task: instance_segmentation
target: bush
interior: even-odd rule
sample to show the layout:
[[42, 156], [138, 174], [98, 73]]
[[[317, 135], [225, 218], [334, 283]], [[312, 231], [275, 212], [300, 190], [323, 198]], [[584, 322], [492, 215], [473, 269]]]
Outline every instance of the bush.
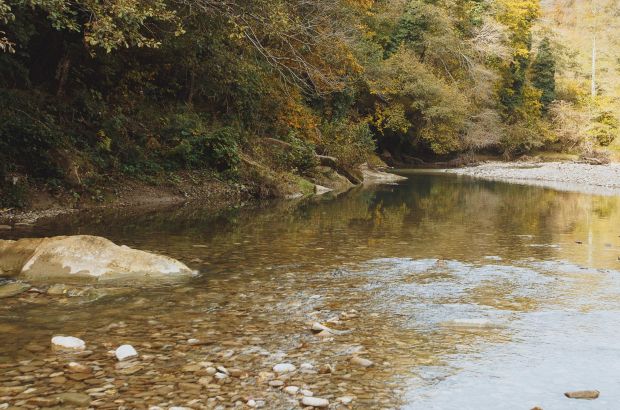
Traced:
[[508, 156], [522, 154], [543, 146], [553, 139], [552, 134], [546, 123], [534, 120], [528, 121], [523, 120], [515, 123], [506, 128], [506, 133], [502, 140], [502, 144], [505, 149], [505, 152]]
[[290, 170], [295, 171], [301, 175], [318, 164], [315, 145], [300, 138], [299, 138], [295, 132], [291, 132], [285, 137], [281, 139], [290, 144], [291, 149], [282, 152], [280, 158], [281, 165]]
[[578, 109], [574, 104], [566, 101], [554, 101], [549, 108], [549, 116], [555, 137], [555, 141], [564, 149], [571, 150], [579, 147], [584, 150], [584, 144], [587, 144], [587, 128], [589, 120], [588, 113], [583, 110]]
[[620, 123], [614, 114], [610, 111], [602, 111], [596, 116], [592, 125], [588, 133], [602, 146], [609, 146], [614, 141], [618, 134], [620, 127]]
[[65, 136], [60, 130], [53, 116], [44, 110], [48, 102], [30, 95], [26, 98], [18, 92], [1, 91], [0, 96], [0, 163], [10, 164], [10, 168], [18, 168], [25, 173], [38, 178], [62, 177], [62, 172], [57, 166], [53, 152], [65, 144]]
[[25, 181], [21, 181], [14, 184], [3, 180], [0, 183], [0, 208], [24, 208], [28, 206], [28, 187]]
[[177, 169], [181, 168], [190, 169], [199, 169], [212, 168], [220, 172], [236, 174], [238, 165], [240, 161], [239, 154], [239, 143], [241, 139], [240, 132], [232, 127], [223, 127], [210, 130], [206, 127], [202, 118], [197, 113], [184, 113], [175, 115], [164, 120], [163, 137], [171, 146], [163, 151], [169, 168]]
[[376, 148], [372, 133], [367, 123], [354, 123], [346, 121], [341, 121], [334, 123], [326, 123], [321, 126], [322, 138], [319, 147], [323, 154], [335, 157], [342, 166], [347, 167], [353, 167], [367, 161], [369, 157], [373, 154]]

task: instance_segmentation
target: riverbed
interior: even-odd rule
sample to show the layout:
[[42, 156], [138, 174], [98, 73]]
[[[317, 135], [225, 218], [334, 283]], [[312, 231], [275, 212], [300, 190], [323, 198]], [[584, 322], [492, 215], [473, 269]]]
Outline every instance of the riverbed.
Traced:
[[[328, 400], [331, 408], [410, 409], [610, 409], [620, 402], [620, 358], [616, 335], [620, 334], [620, 197], [569, 192], [437, 173], [404, 172], [410, 179], [398, 184], [358, 188], [342, 194], [295, 201], [272, 202], [215, 212], [194, 206], [136, 213], [120, 211], [73, 215], [0, 233], [5, 238], [74, 234], [102, 235], [118, 243], [175, 257], [201, 273], [196, 279], [175, 285], [84, 289], [68, 286], [59, 294], [28, 292], [16, 298], [0, 300], [0, 406], [35, 408], [53, 404], [58, 393], [76, 393], [92, 407], [105, 409], [185, 406], [189, 408], [298, 408], [305, 394]], [[62, 355], [50, 349], [50, 338], [55, 335], [73, 335], [87, 342], [86, 353]], [[111, 352], [125, 342], [133, 345], [140, 353], [139, 359], [119, 365]], [[590, 401], [567, 399], [566, 391], [600, 389], [600, 398]], [[316, 334], [310, 327], [317, 322], [338, 331], [333, 334]], [[91, 370], [76, 374], [66, 367], [69, 362], [79, 362]], [[273, 366], [286, 363], [296, 367], [292, 373], [275, 373]], [[211, 369], [226, 368], [228, 377], [214, 378]], [[372, 362], [367, 368], [356, 357]]]

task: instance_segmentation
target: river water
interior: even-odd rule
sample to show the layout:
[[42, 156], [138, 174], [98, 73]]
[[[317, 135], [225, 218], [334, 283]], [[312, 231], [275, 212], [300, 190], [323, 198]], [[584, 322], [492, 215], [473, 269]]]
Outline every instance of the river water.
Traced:
[[[181, 260], [201, 273], [188, 283], [141, 288], [68, 288], [63, 295], [27, 293], [18, 298], [0, 300], [0, 402], [34, 409], [59, 392], [87, 393], [96, 408], [147, 408], [152, 405], [197, 408], [246, 408], [249, 399], [274, 409], [297, 408], [302, 394], [287, 394], [275, 381], [313, 391], [314, 396], [329, 399], [331, 408], [347, 408], [336, 401], [343, 396], [353, 397], [352, 408], [453, 409], [614, 409], [620, 402], [620, 198], [572, 193], [430, 173], [407, 172], [408, 182], [357, 189], [340, 195], [293, 202], [273, 202], [215, 212], [192, 206], [166, 210], [75, 215], [2, 234], [11, 237], [65, 234], [96, 234], [133, 247], [159, 252]], [[61, 334], [82, 337], [89, 348], [84, 355], [66, 356], [50, 351], [50, 337]], [[133, 344], [142, 356], [127, 368], [117, 365], [108, 352], [124, 342]], [[589, 401], [564, 398], [564, 391], [600, 389], [600, 399]], [[213, 363], [241, 373], [223, 380], [212, 379], [205, 369]], [[316, 336], [309, 328], [314, 321], [346, 332], [342, 335]], [[94, 369], [88, 376], [70, 374], [64, 365], [75, 360]], [[299, 370], [279, 377], [270, 369], [277, 363], [293, 363]], [[368, 358], [375, 364], [367, 369], [351, 362], [352, 357]]]

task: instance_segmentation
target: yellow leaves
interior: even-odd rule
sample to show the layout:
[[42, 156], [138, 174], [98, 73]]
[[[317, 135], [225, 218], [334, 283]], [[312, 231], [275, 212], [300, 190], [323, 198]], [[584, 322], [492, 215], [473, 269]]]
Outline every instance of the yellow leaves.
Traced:
[[543, 107], [541, 101], [542, 91], [530, 85], [523, 86], [523, 104], [517, 110], [523, 119], [538, 118], [541, 116], [542, 108]]
[[373, 0], [346, 0], [346, 2], [350, 5], [359, 9], [366, 10], [370, 10], [374, 5], [375, 1]]
[[412, 125], [406, 118], [405, 108], [402, 104], [396, 103], [390, 105], [384, 106], [377, 104], [375, 106], [375, 111], [374, 116], [370, 121], [377, 129], [381, 134], [385, 134], [386, 129], [393, 132], [405, 134]]
[[317, 140], [317, 128], [320, 121], [310, 108], [302, 103], [302, 98], [298, 91], [292, 91], [290, 95], [285, 96], [285, 99], [279, 108], [276, 116], [278, 128], [285, 130], [289, 130], [293, 129], [298, 131], [307, 140]]
[[496, 0], [499, 9], [498, 20], [502, 23], [507, 26], [511, 33], [511, 41], [514, 48], [514, 57], [519, 57], [528, 58], [530, 52], [531, 30], [536, 19], [540, 17], [541, 11], [539, 0]]

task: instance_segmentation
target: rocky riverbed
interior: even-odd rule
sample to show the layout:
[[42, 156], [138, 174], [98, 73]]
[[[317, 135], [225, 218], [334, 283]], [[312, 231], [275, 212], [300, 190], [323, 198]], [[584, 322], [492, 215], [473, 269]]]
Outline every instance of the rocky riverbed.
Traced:
[[[438, 174], [410, 173], [406, 182], [351, 190], [334, 198], [314, 197], [302, 202], [281, 202], [229, 210], [222, 214], [189, 207], [137, 215], [108, 214], [52, 220], [49, 225], [19, 226], [2, 232], [3, 239], [81, 234], [103, 236], [119, 244], [175, 258], [199, 274], [183, 281], [152, 286], [98, 282], [88, 285], [11, 282], [0, 304], [0, 409], [25, 408], [179, 409], [263, 408], [280, 410], [298, 408], [443, 410], [484, 409], [610, 409], [620, 401], [619, 362], [616, 346], [619, 328], [620, 199]], [[68, 351], [54, 347], [52, 340], [79, 348]]]
[[449, 169], [444, 172], [454, 174], [468, 176], [490, 180], [502, 181], [546, 187], [560, 190], [599, 195], [620, 195], [620, 164], [596, 165], [574, 162], [488, 162], [479, 165], [455, 169]]
[[[343, 294], [327, 297], [323, 294], [300, 296], [291, 276], [283, 281], [261, 284], [261, 293], [252, 292], [258, 281], [236, 278], [211, 281], [208, 288], [198, 293], [194, 287], [165, 288], [146, 293], [134, 289], [123, 293], [99, 291], [99, 298], [89, 298], [98, 289], [68, 287], [30, 290], [17, 297], [3, 300], [2, 312], [21, 312], [31, 317], [31, 324], [41, 323], [42, 327], [27, 338], [20, 334], [19, 326], [4, 322], [1, 326], [3, 341], [12, 336], [19, 344], [0, 347], [0, 408], [35, 408], [62, 405], [68, 408], [164, 408], [181, 407], [197, 409], [322, 407], [339, 408], [395, 408], [399, 403], [398, 382], [377, 383], [378, 379], [388, 381], [396, 365], [389, 362], [379, 347], [387, 332], [373, 342], [373, 333], [386, 331], [378, 314], [368, 317], [352, 307], [359, 305], [356, 301], [341, 302]], [[62, 332], [64, 336], [78, 337], [86, 345], [63, 349], [58, 338], [52, 342], [45, 329], [43, 311], [71, 311], [82, 309], [91, 313], [74, 316]], [[139, 355], [120, 361], [117, 348], [129, 343]], [[161, 308], [153, 309], [155, 299], [161, 302]], [[94, 313], [89, 325], [82, 321]], [[292, 296], [283, 298], [276, 296], [281, 292]], [[166, 313], [166, 309], [175, 310], [175, 314]]]

